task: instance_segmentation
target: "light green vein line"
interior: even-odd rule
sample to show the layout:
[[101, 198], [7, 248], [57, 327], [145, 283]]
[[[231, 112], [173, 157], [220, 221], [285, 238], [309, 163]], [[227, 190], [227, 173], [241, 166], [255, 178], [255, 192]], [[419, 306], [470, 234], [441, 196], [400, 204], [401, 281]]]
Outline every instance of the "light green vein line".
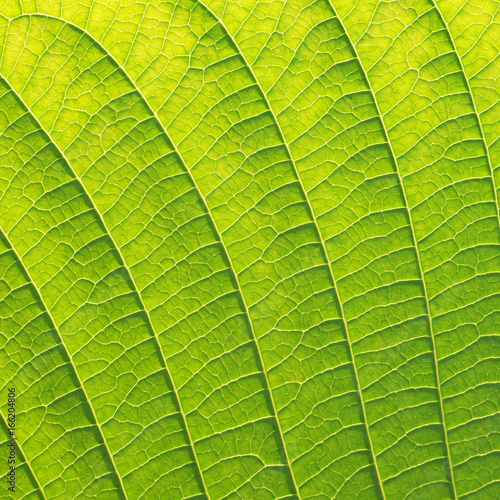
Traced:
[[[264, 366], [259, 346], [255, 334], [250, 314], [243, 295], [236, 271], [212, 214], [192, 173], [185, 162], [177, 146], [171, 138], [162, 122], [154, 109], [150, 106], [148, 101], [138, 86], [122, 65], [87, 31], [69, 21], [50, 15], [34, 13], [32, 14], [23, 14], [11, 19], [10, 21], [23, 17], [31, 17], [50, 18], [66, 24], [85, 34], [110, 57], [121, 70], [139, 94], [147, 108], [153, 114], [164, 133], [172, 145], [177, 155], [184, 165], [185, 169], [198, 192], [201, 199], [212, 222], [214, 228], [224, 249], [229, 262], [239, 290], [249, 322], [262, 367], [269, 393], [273, 409], [275, 413], [275, 417], [280, 436], [283, 442], [283, 446], [290, 471], [297, 493], [300, 497], [289, 458], [287, 452], [272, 393]], [[173, 378], [171, 377], [172, 382], [179, 404], [186, 428], [197, 464], [200, 471], [200, 475], [207, 495], [210, 498], [196, 454], [193, 442], [177, 392]], [[149, 318], [149, 314], [143, 303], [139, 290], [136, 286], [142, 304]], [[163, 359], [165, 360], [161, 344], [159, 344]], [[115, 243], [123, 262], [125, 262], [118, 247]], [[96, 208], [103, 224], [107, 228], [99, 212]], [[158, 337], [151, 322], [151, 325], [159, 342]], [[89, 197], [93, 205], [93, 200]], [[135, 286], [135, 281], [131, 278]], [[165, 361], [166, 368], [169, 369]]]
[[469, 93], [476, 117], [477, 117], [479, 129], [481, 134], [481, 138], [484, 144], [486, 151], [486, 155], [488, 163], [488, 166], [492, 180], [496, 208], [497, 220], [500, 232], [500, 214], [499, 212], [500, 208], [496, 184], [495, 183], [494, 172], [488, 146], [483, 128], [481, 119], [470, 84], [467, 74], [464, 67], [463, 62], [456, 47], [455, 41], [451, 34], [449, 27], [435, 1], [436, 0], [429, 0], [433, 7], [436, 11], [446, 29], [448, 37], [458, 60], [462, 74], [466, 83], [468, 93]]
[[248, 61], [225, 25], [221, 19], [207, 6], [201, 0], [197, 0], [220, 24], [224, 29], [249, 70], [271, 114], [279, 132], [281, 138], [294, 169], [295, 174], [303, 192], [307, 205], [315, 226], [332, 282], [335, 293], [339, 303], [341, 313], [341, 317], [346, 334], [351, 359], [361, 404], [362, 412], [373, 461], [383, 498], [385, 499], [385, 495], [382, 481], [369, 429], [365, 405], [360, 383], [349, 331], [342, 301], [339, 293], [336, 279], [333, 272], [330, 258], [315, 215], [309, 200], [307, 193], [300, 176], [288, 143], [286, 140], [280, 124], [261, 85]]
[[[47, 500], [47, 496], [46, 496], [43, 488], [37, 478], [25, 452], [24, 452], [21, 444], [19, 440], [15, 438], [17, 448], [20, 450], [24, 458], [26, 464], [35, 482], [38, 489], [41, 493], [43, 498]], [[2, 419], [6, 426], [8, 431], [9, 429], [6, 418], [2, 412], [0, 412]], [[4, 234], [3, 232], [2, 230], [2, 234]], [[11, 438], [6, 438], [9, 439]]]
[[[149, 104], [146, 98], [138, 86], [122, 65], [88, 32], [70, 22], [56, 18], [53, 18], [70, 25], [82, 32], [87, 34], [98, 46], [102, 47], [112, 60], [117, 64], [140, 95], [147, 107], [154, 116], [182, 162], [204, 205], [227, 257], [241, 297], [244, 308], [246, 314], [262, 368], [262, 372], [265, 378], [272, 407], [285, 454], [286, 459], [297, 495], [301, 498], [288, 454], [275, 403], [262, 355], [249, 311], [238, 276], [228, 250], [206, 200], [198, 184], [183, 158], [177, 146], [171, 138], [162, 122], [155, 111]], [[42, 15], [31, 14], [40, 17], [54, 17]], [[208, 497], [208, 491], [203, 480], [206, 492]], [[185, 422], [186, 427], [190, 436], [186, 420]], [[179, 405], [181, 405], [180, 399], [178, 396]], [[172, 378], [172, 383], [175, 389], [174, 382]], [[201, 468], [198, 463], [202, 477]], [[193, 444], [193, 451], [196, 455]], [[193, 442], [190, 435], [191, 444]], [[104, 225], [104, 220], [101, 218]]]
[[384, 120], [383, 116], [363, 63], [357, 51], [357, 49], [344, 25], [343, 21], [337, 13], [333, 5], [332, 0], [328, 0], [334, 14], [338, 20], [357, 58], [378, 113], [381, 121], [382, 129], [394, 160], [405, 203], [405, 207], [408, 213], [412, 237], [416, 253], [419, 272], [422, 282], [423, 287], [432, 344], [433, 350], [433, 359], [435, 367], [437, 387], [439, 399], [441, 417], [445, 439], [446, 448], [454, 497], [456, 500], [458, 497], [456, 491], [452, 461], [448, 437], [441, 386], [435, 339], [428, 295], [424, 274], [410, 209], [396, 154], [395, 154]]
[[[113, 456], [110, 451], [108, 444], [101, 427], [98, 421], [90, 399], [87, 394], [78, 372], [57, 325], [35, 282], [14, 246], [11, 242], [6, 232], [0, 227], [0, 230], [3, 234], [16, 258], [26, 273], [35, 289], [40, 300], [50, 319], [59, 338], [65, 352], [74, 371], [76, 377], [89, 405], [93, 418], [103, 440], [103, 443], [107, 451], [125, 497], [128, 500], [128, 497], [121, 478], [115, 463]], [[27, 462], [29, 460], [25, 457]]]
[[[89, 200], [118, 253], [119, 256], [137, 292], [137, 296], [143, 309], [146, 314], [152, 330], [166, 370], [172, 384], [172, 387], [178, 402], [180, 413], [183, 419], [190, 445], [193, 451], [194, 459], [199, 471], [201, 480], [207, 497], [210, 498], [196, 453], [191, 435], [187, 423], [186, 417], [181, 405], [181, 403], [176, 386], [167, 364], [159, 338], [150, 316], [149, 312], [145, 306], [140, 292], [121, 252], [120, 248], [116, 243], [101, 214], [87, 190], [84, 184], [63, 152], [52, 138], [48, 130], [45, 129], [28, 106], [17, 92], [13, 89], [11, 85], [7, 82], [9, 86], [32, 116], [40, 128], [47, 136], [51, 142], [57, 149], [80, 184]], [[47, 17], [45, 16], [38, 16], [35, 14], [36, 17]], [[97, 421], [93, 408], [92, 411]], [[122, 484], [121, 477], [119, 482]], [[3, 78], [6, 81], [6, 77]]]

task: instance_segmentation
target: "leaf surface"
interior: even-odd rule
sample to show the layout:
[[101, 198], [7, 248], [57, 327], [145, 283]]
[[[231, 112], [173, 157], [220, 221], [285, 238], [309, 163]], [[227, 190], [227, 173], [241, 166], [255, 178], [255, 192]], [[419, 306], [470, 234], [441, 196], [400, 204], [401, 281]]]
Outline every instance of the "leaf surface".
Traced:
[[479, 8], [474, 2], [422, 1], [401, 2], [273, 1], [63, 1], [15, 2], [3, 0], [0, 21], [0, 252], [3, 388], [14, 384], [18, 391], [19, 489], [26, 496], [45, 498], [492, 498], [500, 494], [498, 459], [498, 333], [500, 325], [500, 236], [498, 194], [498, 1]]

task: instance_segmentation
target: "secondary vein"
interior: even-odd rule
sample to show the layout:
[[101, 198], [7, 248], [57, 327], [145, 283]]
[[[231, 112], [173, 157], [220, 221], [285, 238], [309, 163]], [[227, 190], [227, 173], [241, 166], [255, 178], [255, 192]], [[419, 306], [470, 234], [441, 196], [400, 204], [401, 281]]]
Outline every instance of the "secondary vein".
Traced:
[[[86, 399], [92, 414], [92, 417], [98, 429], [110, 459], [124, 495], [127, 500], [128, 498], [122, 479], [119, 473], [105, 436], [100, 425], [90, 399], [86, 392], [82, 381], [71, 356], [64, 341], [63, 337], [39, 289], [31, 275], [27, 267], [22, 260], [16, 249], [10, 240], [7, 233], [0, 227], [0, 229], [19, 263], [25, 271], [37, 294], [41, 303], [46, 311], [53, 326], [59, 338], [61, 344], [65, 352], [72, 367], [78, 382]], [[26, 461], [28, 461], [28, 457], [25, 455]]]
[[368, 424], [365, 405], [351, 341], [348, 325], [345, 314], [342, 301], [338, 290], [337, 281], [334, 275], [326, 245], [313, 210], [310, 201], [298, 170], [293, 156], [280, 124], [261, 85], [248, 61], [225, 25], [221, 19], [206, 5], [200, 0], [196, 0], [206, 8], [225, 30], [237, 50], [243, 59], [253, 78], [272, 116], [293, 167], [296, 176], [300, 185], [318, 236], [329, 272], [335, 294], [338, 301], [341, 313], [341, 318], [345, 330], [349, 351], [357, 386], [357, 390], [359, 394], [362, 412], [373, 461], [383, 498], [385, 499], [383, 484], [380, 474]]

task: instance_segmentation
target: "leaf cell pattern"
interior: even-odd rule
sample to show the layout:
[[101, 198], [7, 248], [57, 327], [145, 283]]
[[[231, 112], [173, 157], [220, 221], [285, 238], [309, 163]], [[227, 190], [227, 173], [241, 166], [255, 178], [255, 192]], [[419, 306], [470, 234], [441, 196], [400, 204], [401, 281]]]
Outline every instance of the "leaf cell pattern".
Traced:
[[[500, 496], [499, 381], [500, 283], [500, 3], [495, 0], [343, 0], [0, 0], [0, 336], [3, 392], [14, 384], [18, 393], [18, 498], [200, 499], [461, 498], [493, 499]], [[7, 437], [5, 411], [0, 424]]]

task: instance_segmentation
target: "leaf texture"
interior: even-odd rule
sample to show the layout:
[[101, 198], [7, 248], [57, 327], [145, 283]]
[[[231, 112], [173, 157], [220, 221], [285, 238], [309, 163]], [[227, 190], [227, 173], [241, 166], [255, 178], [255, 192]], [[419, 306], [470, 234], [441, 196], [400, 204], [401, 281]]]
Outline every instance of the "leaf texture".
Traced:
[[18, 498], [316, 498], [469, 498], [490, 499], [500, 496], [498, 392], [500, 311], [499, 124], [499, 3], [455, 0], [365, 1], [311, 0], [193, 0], [0, 1], [0, 315], [4, 389], [14, 385], [18, 392]]

